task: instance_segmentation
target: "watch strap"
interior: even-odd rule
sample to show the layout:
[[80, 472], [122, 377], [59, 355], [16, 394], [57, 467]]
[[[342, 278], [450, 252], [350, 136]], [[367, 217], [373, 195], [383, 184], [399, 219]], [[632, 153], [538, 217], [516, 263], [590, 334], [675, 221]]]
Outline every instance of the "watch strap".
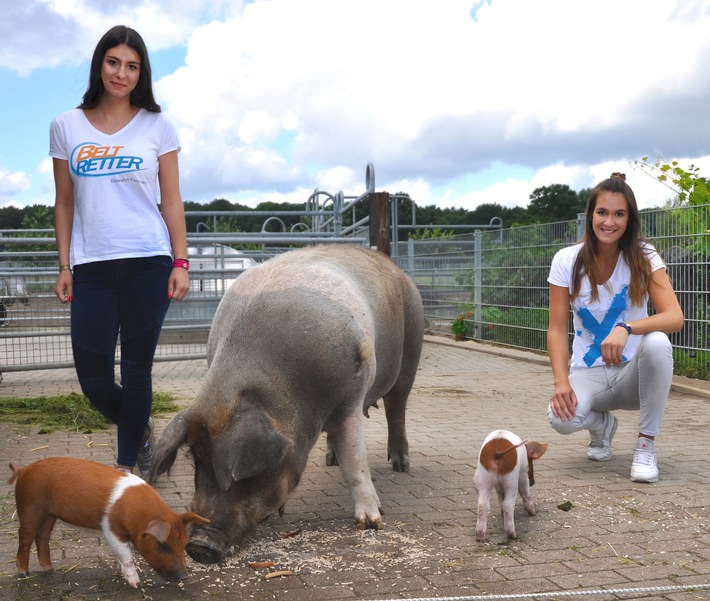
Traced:
[[615, 324], [615, 327], [621, 327], [625, 329], [629, 334], [630, 335], [632, 335], [632, 330], [631, 326], [626, 323], [622, 321]]

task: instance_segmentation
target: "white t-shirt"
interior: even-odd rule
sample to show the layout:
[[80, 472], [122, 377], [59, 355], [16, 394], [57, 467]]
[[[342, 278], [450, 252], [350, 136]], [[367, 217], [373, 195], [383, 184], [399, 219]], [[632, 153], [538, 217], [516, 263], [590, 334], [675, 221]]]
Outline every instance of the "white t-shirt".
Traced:
[[[629, 266], [621, 253], [611, 278], [604, 284], [598, 286], [598, 301], [591, 302], [591, 287], [587, 276], [582, 276], [579, 296], [570, 303], [573, 314], [574, 336], [570, 369], [573, 370], [603, 365], [600, 345], [619, 321], [629, 322], [648, 316], [648, 295], [644, 297], [642, 305], [632, 305], [629, 295], [629, 286], [631, 275]], [[561, 287], [567, 287], [572, 295], [572, 272], [576, 258], [582, 247], [582, 243], [559, 250], [554, 256], [548, 279], [548, 283]], [[644, 243], [643, 247], [651, 263], [651, 270], [665, 269], [665, 264], [655, 249], [650, 244]], [[633, 356], [640, 340], [640, 336], [631, 334], [622, 355], [624, 361], [630, 360]]]
[[67, 160], [74, 189], [74, 215], [70, 254], [71, 265], [105, 260], [163, 255], [172, 255], [168, 230], [158, 208], [158, 157], [169, 152], [181, 150], [175, 129], [162, 114], [142, 110], [121, 130], [109, 136], [92, 126], [80, 108], [60, 114], [50, 125], [50, 157]]

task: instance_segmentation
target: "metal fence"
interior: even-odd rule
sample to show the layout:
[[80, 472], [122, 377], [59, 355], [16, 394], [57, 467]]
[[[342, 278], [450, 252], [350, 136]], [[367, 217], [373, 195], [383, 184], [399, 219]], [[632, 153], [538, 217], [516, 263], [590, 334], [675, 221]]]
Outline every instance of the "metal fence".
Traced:
[[[554, 252], [579, 240], [581, 224], [576, 220], [535, 226], [486, 230], [445, 238], [397, 243], [392, 253], [399, 265], [412, 276], [422, 295], [429, 330], [451, 335], [451, 324], [459, 318], [465, 327], [465, 337], [500, 345], [545, 352], [549, 294], [547, 276]], [[23, 251], [5, 245], [0, 252], [0, 372], [72, 366], [69, 336], [69, 308], [56, 300], [53, 291], [56, 275], [56, 251]], [[225, 289], [240, 273], [266, 258], [295, 245], [332, 242], [367, 244], [367, 238], [315, 238], [312, 233], [275, 235], [213, 234], [206, 236], [190, 236], [191, 291], [186, 301], [171, 304], [155, 360], [204, 358], [205, 345], [213, 314]], [[682, 332], [672, 336], [676, 357], [676, 373], [710, 380], [710, 354], [708, 350], [708, 309], [710, 305], [708, 281], [710, 239], [707, 224], [708, 206], [642, 212], [646, 236], [654, 242], [666, 261], [687, 321]], [[262, 252], [235, 252], [231, 246], [243, 242], [261, 243]]]
[[[245, 270], [289, 248], [318, 243], [338, 243], [369, 244], [368, 219], [355, 220], [355, 208], [368, 199], [375, 189], [374, 167], [368, 163], [365, 174], [366, 190], [360, 196], [346, 196], [341, 192], [333, 194], [317, 189], [309, 196], [303, 211], [275, 211], [268, 213], [256, 211], [220, 211], [185, 213], [206, 220], [199, 222], [196, 233], [188, 234], [188, 258], [191, 264], [190, 291], [185, 301], [171, 303], [162, 331], [155, 359], [161, 361], [205, 358], [206, 343], [213, 316], [224, 291]], [[56, 278], [56, 249], [53, 230], [0, 230], [0, 379], [2, 372], [67, 367], [73, 366], [69, 327], [70, 307], [59, 303], [54, 293]], [[261, 233], [220, 233], [222, 222], [247, 215], [264, 217]], [[298, 222], [288, 232], [282, 218], [295, 218]], [[258, 250], [236, 252], [234, 245]], [[281, 231], [268, 232], [274, 225]]]
[[[0, 372], [58, 368], [73, 366], [69, 327], [70, 319], [70, 304], [60, 304], [54, 293], [57, 274], [56, 251], [9, 252], [0, 250]], [[241, 273], [276, 254], [294, 246], [321, 243], [346, 243], [367, 245], [367, 238], [318, 238], [305, 234], [284, 246], [284, 238], [271, 234], [247, 238], [260, 241], [264, 247], [259, 251], [236, 251], [229, 244], [235, 244], [235, 237], [226, 234], [220, 237], [189, 239], [188, 258], [190, 262], [190, 290], [185, 300], [171, 303], [165, 320], [156, 354], [156, 361], [167, 361], [205, 358], [206, 354], [206, 343], [213, 316], [224, 292]], [[245, 235], [238, 239], [243, 243]]]
[[[558, 250], [579, 240], [583, 232], [583, 215], [578, 220], [474, 233], [433, 240], [409, 241], [398, 245], [396, 261], [414, 278], [424, 300], [426, 316], [430, 330], [452, 335], [452, 325], [457, 319], [465, 331], [463, 337], [528, 350], [545, 351], [549, 296], [547, 278], [552, 258]], [[676, 374], [710, 380], [710, 363], [708, 323], [710, 300], [708, 281], [710, 246], [710, 232], [707, 228], [710, 205], [642, 211], [644, 236], [653, 242], [665, 260], [685, 317], [685, 325], [682, 331], [671, 336], [675, 351]]]

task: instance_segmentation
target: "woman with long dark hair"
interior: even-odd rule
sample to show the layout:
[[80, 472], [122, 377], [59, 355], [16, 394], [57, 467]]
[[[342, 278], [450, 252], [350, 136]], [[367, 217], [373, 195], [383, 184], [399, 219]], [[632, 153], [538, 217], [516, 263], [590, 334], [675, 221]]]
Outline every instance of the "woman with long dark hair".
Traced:
[[[166, 120], [153, 96], [151, 66], [144, 41], [136, 31], [126, 26], [115, 26], [102, 37], [94, 51], [87, 90], [79, 107], [59, 115], [50, 126], [50, 155], [53, 159], [55, 190], [55, 226], [60, 271], [54, 292], [62, 303], [71, 302], [71, 336], [74, 361], [81, 388], [91, 403], [110, 421], [117, 424], [118, 451], [116, 467], [131, 472], [136, 464], [145, 476], [152, 460], [153, 422], [150, 416], [152, 401], [152, 362], [170, 299], [183, 300], [189, 288], [185, 219], [179, 185], [178, 154], [180, 147], [175, 128]], [[121, 347], [120, 384], [115, 381], [114, 361], [119, 334]]]
[[[641, 237], [641, 222], [635, 196], [622, 173], [615, 173], [595, 187], [586, 205], [584, 240], [580, 243], [558, 251], [553, 260], [548, 279], [550, 286], [550, 318], [547, 338], [555, 389], [549, 402], [548, 418], [553, 428], [564, 435], [586, 429], [591, 434], [586, 456], [592, 461], [608, 461], [611, 457], [611, 444], [618, 426], [614, 410], [636, 410], [640, 412], [638, 434], [631, 467], [631, 481], [654, 483], [658, 478], [655, 439], [659, 432], [673, 377], [673, 358], [671, 345], [667, 335], [682, 329], [684, 318], [664, 263], [654, 247]], [[571, 363], [569, 356], [569, 321], [570, 307], [573, 315], [574, 333]], [[649, 316], [648, 300], [653, 304], [654, 312]]]

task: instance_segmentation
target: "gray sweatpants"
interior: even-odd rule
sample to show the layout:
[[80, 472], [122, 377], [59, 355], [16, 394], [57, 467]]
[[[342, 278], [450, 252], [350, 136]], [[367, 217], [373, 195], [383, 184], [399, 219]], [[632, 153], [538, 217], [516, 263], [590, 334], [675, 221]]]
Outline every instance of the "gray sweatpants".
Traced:
[[617, 410], [640, 410], [639, 432], [651, 436], [658, 436], [673, 377], [673, 362], [672, 347], [667, 335], [661, 332], [652, 332], [643, 336], [631, 361], [617, 367], [600, 366], [572, 371], [570, 375], [570, 383], [577, 397], [578, 403], [575, 417], [571, 420], [563, 420], [553, 415], [548, 407], [548, 418], [552, 427], [561, 434], [570, 434], [583, 429], [598, 433], [602, 428], [603, 412]]

